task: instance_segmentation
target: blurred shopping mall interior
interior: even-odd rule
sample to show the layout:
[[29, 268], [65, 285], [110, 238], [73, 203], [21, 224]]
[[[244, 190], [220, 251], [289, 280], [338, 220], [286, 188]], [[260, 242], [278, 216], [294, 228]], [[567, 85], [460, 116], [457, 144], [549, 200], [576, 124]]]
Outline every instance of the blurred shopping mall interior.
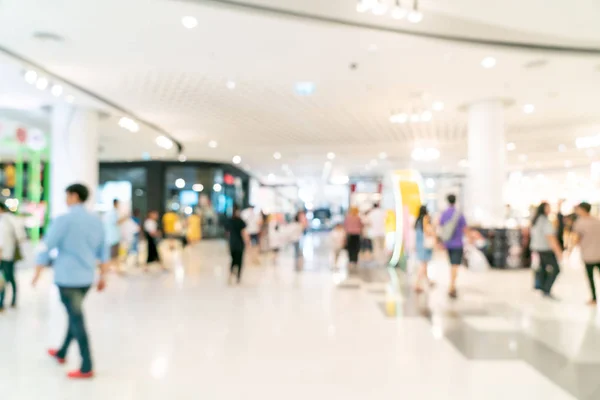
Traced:
[[[0, 203], [7, 207], [0, 230], [0, 260], [15, 262], [15, 287], [0, 267], [0, 286], [7, 298], [0, 306], [0, 397], [11, 399], [151, 399], [318, 398], [363, 399], [380, 395], [429, 400], [507, 399], [600, 400], [600, 315], [589, 291], [595, 272], [581, 240], [595, 241], [577, 228], [582, 203], [590, 205], [591, 222], [600, 212], [600, 1], [552, 2], [537, 0], [0, 0]], [[53, 268], [46, 268], [35, 288], [36, 257], [54, 220], [70, 212], [64, 189], [79, 182], [91, 190], [87, 208], [105, 223], [117, 198], [119, 216], [136, 217], [135, 252], [123, 232], [102, 294], [90, 289], [83, 307], [94, 360], [94, 379], [76, 383], [45, 352], [62, 341], [68, 319], [62, 294], [53, 283]], [[241, 284], [229, 282], [236, 209], [253, 239], [245, 246]], [[536, 249], [536, 214], [541, 203], [549, 204], [549, 228], [562, 248]], [[455, 262], [443, 228], [456, 222], [452, 213], [446, 218], [450, 194], [457, 198], [454, 214], [466, 220], [465, 231], [451, 230], [459, 244], [461, 262]], [[153, 235], [145, 221], [156, 210], [156, 241], [164, 269], [143, 267]], [[555, 273], [539, 261], [546, 249], [561, 268], [551, 292], [540, 288], [540, 272]], [[23, 260], [7, 260], [7, 245], [17, 235], [21, 223], [27, 236], [16, 241]], [[77, 343], [72, 344], [66, 362], [72, 370], [81, 361]], [[360, 238], [358, 264], [352, 259], [353, 236]], [[429, 227], [436, 244], [426, 244]], [[13, 309], [8, 299], [18, 286]], [[424, 205], [429, 217], [418, 216]], [[303, 228], [295, 238], [295, 223]]]

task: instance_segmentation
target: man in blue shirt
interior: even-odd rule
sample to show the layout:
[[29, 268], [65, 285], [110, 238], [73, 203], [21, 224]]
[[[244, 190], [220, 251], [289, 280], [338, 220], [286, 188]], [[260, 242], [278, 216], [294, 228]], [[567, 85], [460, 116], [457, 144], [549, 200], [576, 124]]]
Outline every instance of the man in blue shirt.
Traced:
[[86, 210], [83, 204], [89, 198], [89, 190], [82, 184], [73, 184], [66, 189], [66, 201], [69, 207], [69, 212], [53, 221], [44, 239], [41, 250], [37, 258], [38, 265], [32, 282], [33, 286], [37, 284], [44, 266], [48, 266], [50, 262], [50, 253], [53, 249], [59, 252], [52, 264], [54, 269], [54, 280], [59, 289], [61, 299], [66, 309], [68, 316], [68, 328], [65, 340], [60, 349], [52, 349], [47, 352], [60, 363], [64, 363], [68, 348], [73, 339], [77, 340], [82, 358], [82, 365], [80, 370], [68, 373], [69, 378], [93, 378], [93, 371], [88, 339], [84, 319], [82, 304], [86, 294], [94, 282], [96, 269], [100, 261], [100, 276], [97, 286], [98, 291], [102, 291], [105, 286], [105, 275], [109, 259], [109, 255], [102, 221], [95, 215]]
[[448, 251], [451, 267], [451, 275], [449, 293], [448, 292], [450, 298], [456, 298], [457, 296], [456, 284], [459, 268], [463, 260], [463, 237], [467, 224], [463, 215], [456, 208], [456, 196], [451, 194], [446, 198], [450, 206], [441, 214], [440, 226], [449, 225], [453, 225], [453, 232], [451, 237], [444, 244]]

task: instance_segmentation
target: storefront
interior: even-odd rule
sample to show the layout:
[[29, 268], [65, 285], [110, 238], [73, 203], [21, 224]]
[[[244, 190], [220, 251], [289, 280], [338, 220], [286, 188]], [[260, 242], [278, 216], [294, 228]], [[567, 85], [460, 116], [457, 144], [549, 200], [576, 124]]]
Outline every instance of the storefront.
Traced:
[[174, 211], [184, 218], [195, 212], [201, 214], [203, 237], [222, 237], [225, 218], [231, 215], [234, 206], [247, 207], [249, 197], [249, 176], [243, 171], [231, 165], [225, 164], [201, 162], [184, 162], [144, 161], [140, 162], [105, 162], [100, 164], [99, 192], [97, 201], [100, 209], [110, 206], [111, 196], [125, 199], [124, 207], [140, 210], [142, 217], [152, 210], [158, 210], [161, 215], [168, 211]]

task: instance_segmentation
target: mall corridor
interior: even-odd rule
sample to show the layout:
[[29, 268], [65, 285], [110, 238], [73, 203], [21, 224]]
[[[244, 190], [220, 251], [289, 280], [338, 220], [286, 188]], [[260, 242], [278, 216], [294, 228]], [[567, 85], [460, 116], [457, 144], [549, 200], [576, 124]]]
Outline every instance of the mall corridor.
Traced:
[[[19, 310], [6, 310], [0, 317], [0, 340], [3, 344], [0, 391], [5, 399], [109, 399], [147, 400], [173, 398], [180, 400], [204, 398], [229, 400], [238, 398], [287, 399], [325, 398], [364, 399], [376, 396], [401, 396], [412, 399], [501, 400], [507, 399], [594, 400], [600, 397], [597, 378], [600, 368], [600, 322], [595, 312], [580, 305], [584, 297], [576, 291], [584, 287], [577, 273], [567, 271], [557, 291], [565, 300], [557, 304], [534, 295], [527, 285], [529, 272], [496, 271], [481, 275], [463, 272], [462, 297], [450, 303], [444, 293], [446, 266], [437, 259], [434, 268], [439, 288], [419, 297], [407, 291], [405, 274], [381, 268], [363, 268], [355, 278], [330, 270], [331, 256], [323, 235], [308, 235], [305, 246], [306, 269], [299, 273], [294, 271], [291, 250], [282, 253], [277, 265], [247, 266], [241, 286], [227, 286], [228, 258], [225, 243], [210, 240], [168, 260], [173, 269], [168, 273], [130, 270], [126, 276], [110, 275], [106, 294], [91, 293], [85, 305], [96, 368], [96, 380], [72, 383], [64, 377], [65, 370], [46, 355], [44, 350], [62, 339], [65, 316], [49, 273], [35, 291], [28, 285], [30, 270], [18, 275], [23, 289]], [[72, 346], [67, 366], [76, 368], [78, 360], [77, 346]]]

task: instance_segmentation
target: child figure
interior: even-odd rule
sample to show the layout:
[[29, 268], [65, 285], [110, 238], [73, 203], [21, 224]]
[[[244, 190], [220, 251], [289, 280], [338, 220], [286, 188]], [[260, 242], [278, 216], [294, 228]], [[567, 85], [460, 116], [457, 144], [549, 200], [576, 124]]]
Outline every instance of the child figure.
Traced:
[[342, 251], [346, 245], [346, 233], [343, 224], [337, 224], [333, 229], [330, 234], [330, 238], [331, 246], [334, 252], [334, 267], [337, 268], [339, 257]]

